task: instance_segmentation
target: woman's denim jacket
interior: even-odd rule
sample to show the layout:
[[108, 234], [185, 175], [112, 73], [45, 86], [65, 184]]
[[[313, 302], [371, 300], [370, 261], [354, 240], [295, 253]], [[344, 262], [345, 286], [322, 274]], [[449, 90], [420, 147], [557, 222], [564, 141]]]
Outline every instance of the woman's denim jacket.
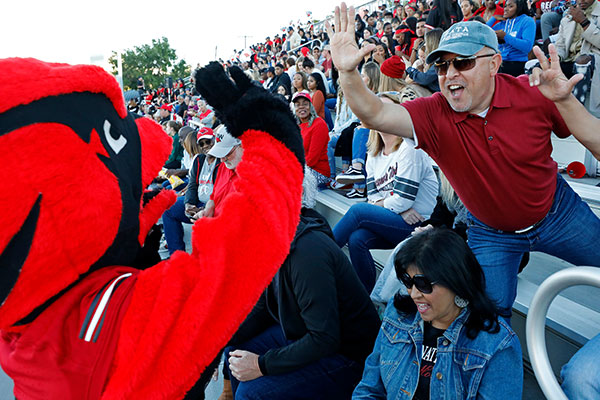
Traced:
[[[465, 308], [438, 340], [437, 360], [431, 375], [430, 388], [430, 398], [437, 400], [478, 399], [492, 399], [511, 400], [522, 399], [523, 372], [521, 347], [514, 331], [500, 318], [500, 332], [493, 334], [481, 331], [474, 340], [467, 337], [464, 324], [470, 312]], [[381, 327], [372, 354], [367, 358], [362, 379], [353, 394], [353, 399], [412, 399], [417, 387], [420, 369], [423, 335], [423, 321], [418, 313], [414, 316], [401, 316], [391, 301], [386, 310]]]

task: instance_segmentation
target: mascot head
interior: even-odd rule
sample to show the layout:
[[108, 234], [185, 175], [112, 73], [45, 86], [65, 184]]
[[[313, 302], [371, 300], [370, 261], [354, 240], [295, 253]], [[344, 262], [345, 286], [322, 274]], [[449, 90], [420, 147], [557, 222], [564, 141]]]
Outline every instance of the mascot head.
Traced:
[[89, 272], [110, 265], [129, 265], [135, 257], [150, 227], [173, 200], [173, 193], [166, 192], [154, 198], [143, 209], [141, 202], [143, 191], [160, 169], [171, 150], [171, 140], [158, 125], [146, 118], [137, 118], [127, 113], [122, 93], [115, 79], [99, 67], [80, 65], [51, 64], [32, 59], [0, 59], [3, 78], [0, 82], [0, 162], [5, 177], [4, 186], [0, 194], [0, 328], [26, 323], [63, 291]]

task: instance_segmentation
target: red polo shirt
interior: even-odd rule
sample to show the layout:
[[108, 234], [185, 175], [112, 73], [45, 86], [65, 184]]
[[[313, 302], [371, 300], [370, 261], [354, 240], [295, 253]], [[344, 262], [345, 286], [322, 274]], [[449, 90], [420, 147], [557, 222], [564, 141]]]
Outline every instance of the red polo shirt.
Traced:
[[554, 104], [543, 96], [538, 89], [529, 87], [527, 75], [517, 78], [499, 73], [495, 80], [495, 91], [489, 110], [484, 118], [465, 112], [460, 113], [453, 111], [442, 94], [438, 92], [430, 97], [417, 99], [403, 104], [411, 116], [418, 145], [434, 159], [446, 176], [460, 198], [471, 213], [486, 224], [498, 229], [512, 231], [527, 227], [541, 220], [550, 209], [554, 196], [556, 182], [557, 164], [551, 157], [552, 147], [550, 134], [552, 130], [559, 137], [568, 137], [570, 133]]

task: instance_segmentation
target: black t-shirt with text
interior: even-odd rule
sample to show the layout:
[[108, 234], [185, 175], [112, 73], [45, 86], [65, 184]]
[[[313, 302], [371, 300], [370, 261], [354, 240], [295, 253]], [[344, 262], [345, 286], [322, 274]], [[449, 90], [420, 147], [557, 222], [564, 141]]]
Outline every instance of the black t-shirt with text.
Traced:
[[445, 330], [436, 328], [426, 321], [424, 324], [424, 336], [422, 354], [421, 364], [417, 389], [413, 398], [415, 400], [430, 400], [430, 382], [432, 371], [437, 359], [437, 339], [442, 336]]

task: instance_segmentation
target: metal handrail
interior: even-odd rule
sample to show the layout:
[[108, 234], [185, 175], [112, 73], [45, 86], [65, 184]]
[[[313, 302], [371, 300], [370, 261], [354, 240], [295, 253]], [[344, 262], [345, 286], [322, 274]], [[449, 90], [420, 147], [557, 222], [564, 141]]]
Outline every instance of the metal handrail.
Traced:
[[548, 400], [568, 400], [557, 381], [552, 369], [547, 353], [545, 335], [546, 316], [551, 303], [560, 292], [569, 287], [577, 285], [588, 285], [600, 287], [600, 269], [593, 267], [574, 267], [559, 271], [546, 279], [539, 287], [529, 307], [526, 324], [526, 335], [527, 347], [534, 372], [540, 387]]

